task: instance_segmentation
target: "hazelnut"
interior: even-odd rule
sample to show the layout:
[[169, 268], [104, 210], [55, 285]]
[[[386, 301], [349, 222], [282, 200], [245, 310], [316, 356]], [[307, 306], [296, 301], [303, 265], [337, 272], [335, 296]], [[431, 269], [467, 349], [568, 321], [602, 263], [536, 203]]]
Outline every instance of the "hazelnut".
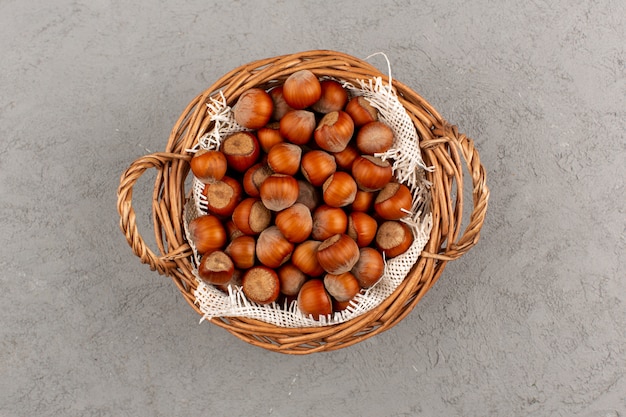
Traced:
[[284, 98], [283, 91], [283, 86], [281, 85], [271, 89], [269, 92], [274, 104], [274, 110], [272, 115], [272, 119], [276, 121], [280, 121], [281, 119], [288, 111], [293, 110], [286, 102]]
[[374, 239], [376, 235], [378, 224], [374, 218], [363, 212], [353, 211], [348, 216], [348, 221], [347, 234], [356, 242], [359, 247], [364, 247], [369, 245]]
[[386, 184], [390, 182], [393, 176], [392, 167], [388, 161], [371, 155], [364, 155], [355, 159], [352, 165], [352, 175], [359, 188], [365, 191], [376, 191], [382, 189]]
[[304, 204], [296, 203], [295, 204], [277, 213], [275, 217], [275, 224], [288, 241], [295, 243], [299, 243], [304, 241], [310, 236], [312, 229], [312, 217], [311, 212]]
[[342, 171], [338, 171], [334, 173], [324, 182], [322, 190], [322, 198], [326, 204], [332, 207], [343, 207], [352, 203], [355, 198], [357, 190], [357, 185], [354, 179], [347, 173]]
[[301, 159], [301, 171], [306, 180], [315, 186], [321, 186], [327, 178], [335, 172], [337, 167], [334, 156], [322, 150], [311, 150], [303, 155]]
[[321, 242], [314, 240], [308, 240], [297, 245], [294, 250], [291, 258], [291, 262], [306, 275], [310, 277], [314, 277], [322, 275], [324, 271], [317, 259], [317, 250]]
[[225, 223], [225, 228], [227, 235], [228, 240], [232, 241], [234, 239], [240, 236], [242, 236], [245, 234], [236, 226], [231, 217], [231, 219], [227, 220]]
[[268, 267], [259, 265], [248, 269], [244, 274], [242, 280], [242, 288], [245, 295], [251, 301], [260, 304], [268, 304], [276, 301], [280, 293], [280, 282], [277, 273]]
[[231, 280], [234, 272], [234, 265], [229, 256], [222, 251], [217, 250], [203, 256], [198, 267], [198, 276], [205, 282], [209, 284], [218, 284], [216, 285], [224, 284]]
[[271, 221], [271, 213], [267, 207], [262, 202], [259, 198], [250, 197], [241, 201], [233, 211], [232, 220], [236, 227], [243, 233], [247, 235], [257, 235], [269, 226]]
[[355, 197], [355, 199], [351, 205], [351, 209], [354, 211], [367, 212], [372, 209], [374, 200], [376, 195], [374, 192], [365, 191], [361, 190], [357, 190]]
[[198, 180], [206, 184], [216, 181], [221, 180], [227, 170], [227, 160], [222, 152], [215, 150], [209, 150], [201, 149], [195, 153], [190, 162], [191, 171]]
[[323, 280], [327, 292], [336, 300], [340, 302], [345, 302], [350, 300], [361, 290], [358, 282], [354, 275], [350, 272], [346, 272], [338, 275], [332, 274], [326, 274]]
[[294, 205], [299, 195], [299, 186], [297, 180], [292, 176], [281, 174], [272, 174], [261, 184], [259, 190], [261, 199], [263, 203], [269, 210], [276, 211], [280, 211]]
[[327, 316], [332, 314], [332, 301], [324, 286], [322, 279], [312, 279], [305, 282], [302, 286], [298, 294], [297, 303], [299, 309], [306, 317], [310, 316], [317, 321], [322, 316]]
[[390, 220], [382, 223], [379, 227], [376, 235], [375, 242], [377, 247], [385, 256], [388, 259], [395, 257], [407, 251], [413, 242], [414, 238], [410, 227], [404, 223], [399, 221]]
[[263, 127], [269, 122], [273, 112], [273, 102], [271, 96], [265, 91], [259, 88], [252, 88], [241, 94], [233, 108], [233, 114], [236, 122], [245, 128], [256, 129]]
[[251, 268], [255, 264], [256, 258], [256, 241], [254, 237], [246, 235], [242, 235], [231, 240], [231, 241], [227, 246], [224, 251], [232, 260], [236, 268], [243, 269]]
[[322, 242], [319, 246], [317, 252], [317, 258], [319, 263], [326, 272], [337, 275], [350, 271], [359, 259], [359, 249], [355, 241], [346, 234], [337, 234]]
[[198, 253], [202, 255], [209, 253], [222, 248], [226, 243], [227, 238], [225, 229], [221, 222], [216, 216], [208, 214], [199, 216], [189, 222], [188, 229], [190, 237], [194, 244]]
[[382, 278], [384, 271], [384, 261], [381, 253], [377, 250], [371, 247], [362, 247], [360, 250], [360, 254], [359, 259], [352, 269], [351, 271], [357, 280], [360, 287], [366, 289], [374, 285]]
[[289, 262], [278, 268], [277, 272], [280, 282], [280, 290], [284, 295], [293, 296], [297, 296], [300, 289], [308, 277], [298, 268], [293, 263]]
[[354, 145], [353, 146], [349, 143], [344, 150], [339, 152], [333, 153], [337, 166], [342, 169], [346, 171], [351, 171], [353, 162], [361, 155]]
[[312, 136], [316, 126], [315, 116], [313, 112], [306, 110], [293, 110], [286, 113], [280, 120], [279, 132], [287, 141], [299, 145], [303, 145], [309, 142]]
[[315, 187], [308, 181], [298, 179], [299, 193], [296, 203], [301, 203], [303, 204], [312, 211], [319, 205], [321, 199], [320, 195], [319, 190]]
[[311, 237], [316, 240], [322, 241], [336, 234], [345, 233], [347, 228], [348, 220], [346, 212], [342, 209], [337, 207], [332, 207], [324, 204], [315, 209], [312, 216], [312, 228]]
[[324, 150], [331, 152], [339, 152], [345, 149], [351, 139], [354, 132], [354, 124], [350, 116], [345, 111], [334, 111], [325, 115], [318, 124], [314, 132], [314, 139], [317, 145]]
[[259, 197], [260, 194], [259, 189], [260, 186], [266, 178], [273, 174], [272, 169], [264, 162], [260, 162], [250, 167], [250, 168], [245, 171], [242, 182], [244, 191], [251, 197]]
[[266, 153], [276, 144], [284, 142], [285, 140], [281, 135], [279, 129], [279, 122], [274, 122], [260, 128], [256, 132], [258, 141], [262, 151]]
[[382, 218], [388, 220], [397, 220], [407, 216], [407, 212], [411, 211], [413, 198], [410, 190], [406, 185], [395, 182], [390, 182], [379, 192], [374, 202], [374, 211]]
[[228, 166], [239, 172], [244, 172], [249, 168], [256, 163], [260, 155], [260, 147], [256, 136], [250, 132], [245, 131], [232, 134], [224, 139], [221, 145], [221, 150], [224, 154], [228, 163]]
[[345, 111], [350, 115], [354, 122], [355, 127], [360, 127], [370, 122], [378, 120], [378, 110], [371, 105], [368, 100], [361, 96], [351, 98], [345, 108]]
[[302, 150], [299, 146], [292, 143], [285, 143], [287, 142], [274, 145], [267, 154], [267, 162], [269, 167], [276, 173], [290, 175], [294, 175], [299, 171], [302, 154]]
[[214, 182], [210, 184], [206, 184], [203, 190], [203, 194], [207, 200], [207, 210], [211, 213], [221, 217], [230, 217], [236, 207], [242, 199], [243, 191], [241, 184], [233, 178], [225, 175], [221, 180]]
[[373, 121], [362, 126], [359, 130], [356, 136], [356, 147], [364, 154], [368, 154], [372, 155], [376, 153], [381, 153], [385, 152], [391, 148], [393, 141], [393, 132], [389, 126], [379, 121]]
[[270, 268], [277, 268], [289, 260], [294, 249], [293, 243], [289, 242], [276, 226], [270, 226], [261, 232], [258, 237], [256, 244], [256, 257], [262, 264]]
[[327, 79], [320, 82], [321, 88], [321, 95], [319, 100], [312, 105], [312, 109], [317, 112], [324, 114], [331, 113], [329, 112], [342, 110], [348, 102], [348, 93], [338, 81]]
[[322, 93], [321, 84], [320, 82], [313, 72], [306, 70], [299, 70], [288, 76], [283, 85], [283, 96], [286, 103], [291, 107], [295, 109], [303, 109], [312, 105], [320, 99]]

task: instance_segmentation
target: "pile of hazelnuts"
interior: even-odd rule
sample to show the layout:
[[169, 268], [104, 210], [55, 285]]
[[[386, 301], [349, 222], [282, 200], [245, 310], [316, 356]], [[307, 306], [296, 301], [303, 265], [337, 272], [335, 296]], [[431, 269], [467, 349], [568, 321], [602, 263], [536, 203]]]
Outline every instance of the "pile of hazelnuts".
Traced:
[[287, 305], [294, 299], [302, 313], [315, 319], [343, 310], [359, 292], [372, 286], [384, 275], [384, 261], [404, 253], [415, 240], [411, 230], [401, 219], [411, 212], [412, 194], [408, 187], [394, 179], [389, 161], [376, 156], [390, 149], [393, 141], [393, 131], [378, 118], [378, 111], [362, 96], [351, 97], [339, 81], [319, 78], [309, 70], [300, 70], [290, 75], [283, 84], [270, 89], [252, 88], [242, 93], [232, 109], [234, 118], [246, 130], [224, 137], [219, 149], [196, 151], [190, 162], [192, 173], [203, 185], [202, 194], [206, 199], [206, 211], [188, 223], [188, 230], [199, 256], [198, 275], [204, 282], [224, 291], [231, 285], [239, 286], [250, 301], [260, 304], [276, 303]]

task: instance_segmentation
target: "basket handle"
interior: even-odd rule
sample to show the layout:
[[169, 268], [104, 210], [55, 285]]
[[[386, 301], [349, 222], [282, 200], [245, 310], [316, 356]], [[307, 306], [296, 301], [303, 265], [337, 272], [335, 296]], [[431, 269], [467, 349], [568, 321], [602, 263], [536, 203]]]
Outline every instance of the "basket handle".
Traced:
[[163, 169], [168, 164], [175, 160], [189, 161], [191, 156], [166, 152], [147, 154], [135, 160], [121, 176], [117, 193], [118, 197], [117, 208], [120, 215], [120, 227], [124, 233], [127, 241], [133, 251], [140, 259], [142, 263], [149, 264], [150, 268], [157, 271], [163, 275], [169, 275], [169, 271], [177, 266], [174, 260], [188, 257], [191, 250], [187, 242], [164, 256], [157, 256], [152, 250], [148, 248], [137, 227], [135, 211], [132, 206], [132, 195], [133, 187], [141, 175], [149, 168]]
[[[449, 145], [451, 154], [459, 151], [472, 179], [472, 186], [473, 206], [469, 222], [458, 239], [449, 241], [443, 252], [436, 253], [422, 252], [423, 256], [445, 261], [450, 261], [458, 259], [478, 243], [480, 236], [480, 231], [485, 219], [490, 192], [486, 182], [486, 171], [480, 160], [479, 154], [474, 145], [474, 141], [458, 131], [457, 126], [444, 122], [443, 126], [433, 128], [434, 139], [427, 141], [421, 145], [424, 149], [433, 150], [436, 159], [441, 146]], [[458, 170], [443, 158], [439, 160], [444, 162], [444, 170], [449, 170], [450, 176]], [[462, 181], [462, 176], [456, 178]]]

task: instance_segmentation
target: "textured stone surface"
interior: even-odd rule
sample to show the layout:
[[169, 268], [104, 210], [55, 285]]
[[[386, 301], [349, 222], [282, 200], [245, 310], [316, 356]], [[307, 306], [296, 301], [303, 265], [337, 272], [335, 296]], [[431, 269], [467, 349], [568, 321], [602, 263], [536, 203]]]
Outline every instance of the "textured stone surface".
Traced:
[[[280, 415], [405, 416], [626, 416], [626, 270], [625, 266], [626, 88], [626, 6], [622, 0], [503, 2], [316, 1], [135, 1], [3, 0], [0, 4], [0, 286], [0, 416], [245, 416]], [[119, 230], [114, 196], [120, 175], [134, 158], [162, 149], [173, 124], [190, 99], [230, 69], [255, 59], [315, 48], [336, 49], [362, 58], [380, 50], [389, 56], [394, 77], [415, 89], [477, 143], [492, 193], [480, 244], [462, 258], [449, 264], [440, 280], [409, 316], [393, 329], [352, 347], [327, 354], [293, 357], [267, 352], [240, 341], [219, 328], [199, 321], [172, 283], [137, 262]], [[147, 210], [153, 177], [149, 173], [137, 183], [134, 202], [149, 236], [150, 215]], [[371, 61], [385, 71], [386, 63], [378, 56]]]

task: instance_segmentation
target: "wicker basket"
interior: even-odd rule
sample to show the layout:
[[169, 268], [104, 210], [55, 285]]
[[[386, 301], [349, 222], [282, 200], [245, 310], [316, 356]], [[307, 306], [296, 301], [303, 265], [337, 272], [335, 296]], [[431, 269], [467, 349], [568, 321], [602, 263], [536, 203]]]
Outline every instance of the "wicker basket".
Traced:
[[[435, 169], [425, 174], [432, 185], [431, 189], [433, 225], [430, 238], [418, 261], [396, 291], [377, 307], [349, 321], [329, 326], [298, 328], [280, 327], [253, 319], [226, 317], [214, 318], [210, 321], [249, 343], [273, 351], [291, 354], [302, 354], [334, 350], [349, 346], [389, 329], [405, 317], [439, 278], [448, 261], [457, 259], [477, 243], [486, 212], [489, 193], [486, 183], [486, 174], [472, 141], [443, 119], [435, 109], [420, 96], [394, 78], [392, 85], [420, 135], [420, 147], [424, 162]], [[202, 316], [193, 294], [199, 284], [193, 274], [192, 251], [184, 236], [183, 211], [187, 196], [185, 189], [191, 155], [189, 151], [212, 126], [206, 106], [220, 91], [231, 106], [242, 92], [254, 86], [266, 88], [282, 83], [291, 73], [301, 69], [309, 69], [320, 77], [327, 76], [355, 83], [359, 80], [380, 77], [388, 84], [389, 78], [367, 62], [336, 51], [318, 50], [297, 53], [256, 61], [232, 70], [189, 103], [172, 130], [165, 151], [144, 156], [134, 161], [121, 177], [118, 193], [118, 210], [121, 216], [120, 225], [133, 252], [153, 270], [170, 277], [190, 305]], [[149, 249], [137, 229], [135, 212], [132, 206], [132, 189], [137, 180], [149, 168], [156, 168], [157, 172], [152, 201], [153, 223], [159, 254]], [[464, 169], [471, 174], [473, 197], [470, 219], [462, 228]]]

